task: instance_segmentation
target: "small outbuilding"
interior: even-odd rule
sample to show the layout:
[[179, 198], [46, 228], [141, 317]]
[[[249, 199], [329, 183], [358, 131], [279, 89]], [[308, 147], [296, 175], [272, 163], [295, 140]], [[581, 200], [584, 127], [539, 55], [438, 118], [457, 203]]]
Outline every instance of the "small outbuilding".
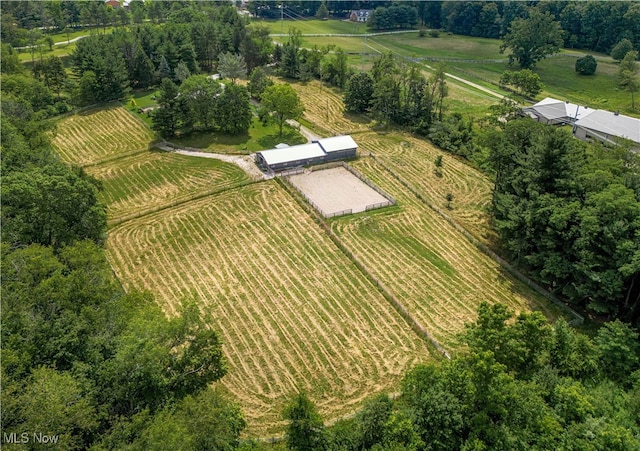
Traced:
[[274, 149], [258, 152], [256, 155], [256, 163], [262, 170], [280, 171], [291, 168], [323, 163], [325, 160], [325, 153], [318, 143], [314, 143]]

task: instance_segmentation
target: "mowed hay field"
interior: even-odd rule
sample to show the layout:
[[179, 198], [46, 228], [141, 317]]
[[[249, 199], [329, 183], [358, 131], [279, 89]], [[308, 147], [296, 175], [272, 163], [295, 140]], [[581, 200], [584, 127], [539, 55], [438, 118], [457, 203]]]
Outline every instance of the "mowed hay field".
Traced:
[[327, 136], [331, 136], [341, 134], [351, 134], [368, 130], [370, 121], [363, 116], [357, 115], [351, 115], [344, 112], [344, 104], [342, 98], [342, 94], [336, 89], [328, 87], [316, 79], [306, 83], [291, 83], [291, 85], [297, 92], [305, 108], [303, 118], [324, 132]]
[[[454, 209], [446, 212], [482, 241], [489, 242], [492, 238], [492, 233], [488, 225], [488, 216], [485, 211], [487, 205], [490, 200], [492, 185], [488, 177], [451, 155], [437, 148], [424, 139], [418, 139], [407, 133], [397, 131], [386, 133], [371, 132], [364, 116], [345, 114], [342, 98], [337, 91], [322, 86], [320, 82], [314, 81], [305, 85], [297, 83], [292, 85], [298, 93], [305, 106], [305, 116], [310, 122], [321, 125], [328, 136], [340, 134], [352, 134], [362, 154], [372, 153], [377, 157], [397, 175], [419, 192], [434, 205], [442, 208], [446, 206], [446, 193], [451, 192], [454, 197]], [[442, 178], [434, 174], [434, 160], [439, 155], [443, 156]]]
[[188, 156], [160, 151], [145, 151], [87, 168], [87, 172], [102, 181], [104, 189], [100, 192], [103, 202], [107, 205], [109, 222], [113, 223], [137, 215], [186, 200], [197, 195], [214, 192], [249, 182], [250, 180], [243, 170], [236, 165], [213, 159]]
[[61, 157], [65, 162], [81, 166], [85, 166], [140, 150], [147, 150], [154, 137], [153, 132], [141, 121], [121, 106], [113, 106], [105, 108], [88, 110], [68, 117], [60, 121], [57, 125], [57, 133], [52, 142]]
[[363, 215], [345, 216], [331, 220], [331, 227], [351, 252], [403, 303], [413, 317], [443, 345], [451, 350], [458, 346], [456, 334], [462, 331], [465, 323], [474, 321], [480, 302], [503, 303], [515, 312], [539, 310], [552, 319], [560, 313], [545, 300], [503, 271], [500, 265], [482, 253], [439, 215], [416, 199], [406, 188], [371, 159], [365, 157], [352, 165], [384, 190], [397, 198], [399, 206]]
[[316, 402], [327, 420], [354, 412], [363, 399], [376, 392], [395, 390], [405, 370], [430, 358], [425, 345], [376, 289], [338, 249], [317, 224], [273, 179], [241, 187], [126, 222], [110, 230], [107, 251], [116, 273], [127, 289], [147, 289], [155, 293], [168, 313], [173, 313], [176, 303], [185, 296], [196, 296], [217, 320], [213, 327], [220, 331], [229, 365], [229, 373], [221, 382], [239, 400], [249, 424], [248, 434], [261, 437], [282, 433], [281, 412], [286, 399], [299, 389], [305, 389]]
[[[487, 210], [491, 197], [492, 183], [485, 175], [454, 156], [439, 149], [426, 140], [418, 139], [406, 133], [380, 133], [371, 132], [357, 135], [356, 139], [363, 153], [371, 152], [383, 164], [432, 204], [446, 211], [446, 214], [459, 223], [475, 236], [485, 242], [493, 241], [493, 233], [488, 225], [489, 217]], [[442, 156], [441, 176], [436, 175], [434, 162], [437, 156]], [[453, 194], [452, 209], [447, 209], [446, 193]]]

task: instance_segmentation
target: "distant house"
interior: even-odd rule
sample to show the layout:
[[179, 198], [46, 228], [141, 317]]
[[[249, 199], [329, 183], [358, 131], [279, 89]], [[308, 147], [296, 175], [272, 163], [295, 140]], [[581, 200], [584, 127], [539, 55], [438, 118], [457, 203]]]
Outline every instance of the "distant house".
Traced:
[[279, 145], [274, 149], [257, 152], [255, 159], [256, 163], [261, 169], [274, 172], [299, 167], [356, 157], [357, 145], [351, 136], [346, 135], [321, 139], [308, 144], [282, 147]]
[[549, 125], [572, 125], [574, 135], [581, 139], [596, 139], [610, 144], [615, 143], [617, 139], [627, 139], [638, 145], [634, 147], [640, 148], [640, 119], [634, 118], [604, 110], [595, 109], [551, 98], [547, 98], [531, 106], [522, 109], [524, 114], [539, 122]]
[[120, 1], [118, 0], [105, 0], [105, 4], [110, 7], [115, 9], [121, 7]]
[[350, 21], [357, 22], [367, 22], [369, 18], [372, 11], [372, 10], [361, 9], [359, 10], [355, 10], [351, 11], [349, 18]]

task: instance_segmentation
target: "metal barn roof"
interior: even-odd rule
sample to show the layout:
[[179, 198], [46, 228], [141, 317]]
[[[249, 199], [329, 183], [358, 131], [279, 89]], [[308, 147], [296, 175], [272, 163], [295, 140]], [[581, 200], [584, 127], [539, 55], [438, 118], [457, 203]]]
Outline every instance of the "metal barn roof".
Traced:
[[273, 149], [259, 152], [262, 156], [268, 165], [272, 165], [295, 161], [303, 160], [312, 158], [323, 157], [325, 153], [318, 143], [307, 144], [299, 145], [278, 149]]
[[640, 144], [640, 119], [629, 117], [624, 115], [618, 114], [603, 110], [594, 110], [591, 114], [576, 121], [575, 125], [581, 127], [608, 135], [628, 139]]
[[342, 136], [337, 136], [328, 138], [324, 138], [316, 141], [327, 153], [341, 151], [350, 149], [354, 149], [358, 147], [356, 143], [350, 135], [346, 135]]
[[574, 120], [583, 118], [590, 114], [596, 110], [590, 108], [548, 97], [528, 108], [535, 110], [540, 115], [550, 120], [556, 119], [567, 118]]

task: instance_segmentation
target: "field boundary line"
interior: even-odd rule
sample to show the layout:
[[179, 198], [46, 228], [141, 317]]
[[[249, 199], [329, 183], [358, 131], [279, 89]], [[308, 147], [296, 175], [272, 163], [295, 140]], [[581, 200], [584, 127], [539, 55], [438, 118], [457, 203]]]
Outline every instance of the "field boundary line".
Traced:
[[541, 286], [522, 273], [506, 260], [498, 255], [485, 244], [481, 242], [472, 234], [438, 207], [429, 202], [424, 196], [398, 175], [377, 157], [373, 153], [369, 153], [371, 158], [411, 192], [418, 200], [442, 217], [444, 219], [459, 232], [473, 245], [478, 249], [497, 263], [514, 277], [550, 301], [566, 313], [570, 314], [574, 319], [569, 322], [570, 325], [580, 325], [584, 323], [584, 317], [563, 302], [552, 293]]
[[108, 228], [112, 228], [126, 222], [168, 209], [181, 205], [185, 203], [201, 199], [210, 196], [233, 190], [255, 183], [258, 183], [262, 181], [247, 180], [247, 181], [237, 183], [233, 185], [218, 189], [214, 189], [201, 192], [195, 193], [156, 207], [141, 211], [112, 220], [107, 222]]
[[344, 244], [318, 212], [303, 200], [296, 189], [291, 185], [289, 181], [281, 177], [277, 177], [276, 180], [278, 184], [290, 194], [293, 198], [312, 218], [326, 233], [332, 241], [337, 247], [379, 291], [395, 310], [405, 321], [418, 337], [424, 341], [433, 353], [434, 357], [440, 355], [450, 360], [450, 356], [447, 351], [416, 319], [412, 317], [408, 310], [386, 286], [368, 270], [365, 264]]

